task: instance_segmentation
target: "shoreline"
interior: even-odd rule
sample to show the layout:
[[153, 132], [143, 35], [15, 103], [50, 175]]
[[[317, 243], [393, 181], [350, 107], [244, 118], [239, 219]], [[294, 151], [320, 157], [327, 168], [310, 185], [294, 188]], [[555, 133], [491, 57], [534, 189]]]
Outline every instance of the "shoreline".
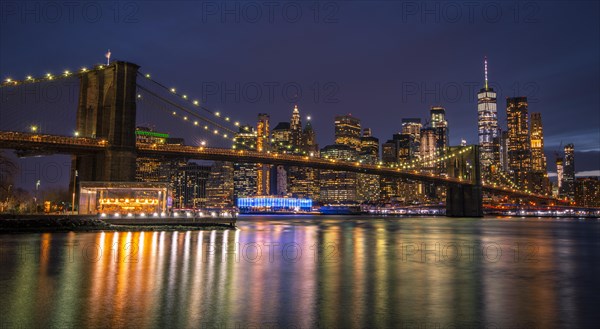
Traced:
[[236, 229], [236, 227], [225, 224], [203, 223], [183, 223], [161, 224], [150, 225], [148, 224], [112, 224], [96, 218], [77, 218], [65, 216], [57, 216], [49, 218], [43, 218], [41, 215], [34, 218], [0, 218], [0, 234], [11, 233], [44, 233], [67, 232], [89, 232], [112, 231], [116, 232], [127, 231], [168, 231], [211, 230], [221, 230]]

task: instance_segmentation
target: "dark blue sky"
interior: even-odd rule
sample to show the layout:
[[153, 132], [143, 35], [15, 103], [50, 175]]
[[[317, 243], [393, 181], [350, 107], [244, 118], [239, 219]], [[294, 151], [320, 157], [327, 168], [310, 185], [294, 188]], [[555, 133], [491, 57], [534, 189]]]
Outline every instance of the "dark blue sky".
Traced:
[[[295, 102], [303, 115], [311, 114], [321, 147], [333, 141], [333, 116], [351, 112], [383, 142], [399, 129], [403, 117], [427, 117], [430, 105], [442, 105], [447, 109], [452, 145], [463, 139], [476, 144], [476, 93], [483, 83], [483, 57], [488, 55], [490, 82], [498, 92], [498, 107], [501, 126], [506, 127], [505, 98], [509, 96], [529, 96], [529, 112], [542, 112], [547, 153], [551, 154], [562, 143], [573, 142], [578, 152], [577, 171], [600, 170], [600, 5], [593, 1], [488, 2], [415, 2], [411, 1], [291, 2], [197, 2], [93, 2], [87, 5], [75, 5], [71, 2], [29, 3], [3, 1], [0, 8], [0, 74], [2, 79], [70, 70], [103, 62], [106, 49], [111, 48], [113, 58], [137, 63], [156, 80], [205, 101], [205, 105], [243, 122], [254, 123], [258, 112], [270, 112], [273, 123], [288, 120]], [[0, 128], [25, 129], [29, 123], [22, 117], [29, 111], [45, 122], [47, 132], [67, 133], [73, 130], [75, 101], [62, 92], [59, 101], [48, 104], [26, 97], [28, 104], [15, 103], [14, 98], [3, 96]], [[205, 138], [200, 131], [181, 126], [181, 121], [161, 117], [158, 109], [140, 103], [138, 121], [194, 142]], [[52, 97], [37, 89], [42, 99]], [[553, 159], [549, 158], [549, 170], [554, 171]], [[212, 145], [227, 145], [212, 138]]]

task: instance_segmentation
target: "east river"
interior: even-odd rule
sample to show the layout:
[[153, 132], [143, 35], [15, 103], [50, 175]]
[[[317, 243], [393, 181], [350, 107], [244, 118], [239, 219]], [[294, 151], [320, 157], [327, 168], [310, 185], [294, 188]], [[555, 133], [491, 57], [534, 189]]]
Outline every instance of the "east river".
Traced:
[[238, 219], [238, 230], [159, 232], [121, 232], [6, 234], [0, 236], [0, 328], [338, 328], [595, 328], [600, 321], [600, 221], [593, 219], [488, 218], [480, 219], [351, 217], [336, 216], [249, 216]]

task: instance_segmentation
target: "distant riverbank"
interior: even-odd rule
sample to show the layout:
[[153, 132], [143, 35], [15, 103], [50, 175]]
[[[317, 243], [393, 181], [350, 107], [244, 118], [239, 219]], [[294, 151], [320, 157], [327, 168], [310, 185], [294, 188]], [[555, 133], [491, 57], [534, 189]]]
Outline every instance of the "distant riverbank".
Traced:
[[[37, 217], [33, 215], [23, 216], [13, 216], [3, 215], [0, 218], [0, 233], [66, 232], [121, 231], [165, 231], [198, 230], [223, 230], [233, 228], [227, 225], [211, 224], [200, 223], [172, 224], [165, 225], [163, 224], [151, 225], [121, 225], [111, 224], [96, 218], [85, 218], [70, 216], [45, 216], [41, 215]], [[16, 218], [6, 218], [8, 217], [18, 217]]]

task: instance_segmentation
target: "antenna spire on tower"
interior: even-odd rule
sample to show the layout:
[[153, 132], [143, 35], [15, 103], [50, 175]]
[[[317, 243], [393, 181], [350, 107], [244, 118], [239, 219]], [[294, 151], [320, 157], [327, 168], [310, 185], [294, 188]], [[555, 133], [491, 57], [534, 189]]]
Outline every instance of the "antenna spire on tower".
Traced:
[[485, 80], [485, 88], [487, 91], [488, 87], [488, 71], [487, 60], [487, 56], [485, 56], [484, 59], [484, 64]]

